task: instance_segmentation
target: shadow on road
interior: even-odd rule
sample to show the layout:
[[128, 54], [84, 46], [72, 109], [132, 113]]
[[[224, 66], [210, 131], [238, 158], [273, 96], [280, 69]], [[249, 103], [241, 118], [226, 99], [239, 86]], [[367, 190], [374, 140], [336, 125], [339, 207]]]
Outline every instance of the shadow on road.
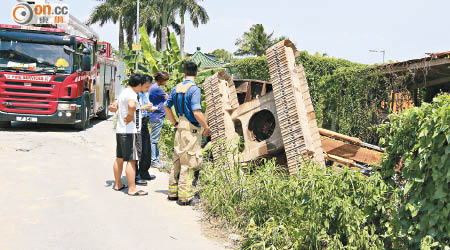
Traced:
[[[113, 180], [108, 180], [104, 183], [106, 183], [105, 187], [108, 188], [109, 188], [113, 191], [115, 191], [114, 188], [115, 181]], [[124, 185], [128, 186], [127, 182], [126, 177], [122, 177], [121, 180], [123, 185]], [[128, 194], [128, 189], [126, 188], [119, 191], [126, 194]]]
[[168, 190], [155, 190], [154, 192], [158, 193], [162, 193], [163, 194], [168, 195]]
[[[12, 123], [11, 127], [4, 129], [0, 129], [0, 131], [19, 132], [82, 132], [75, 129], [74, 129], [72, 125], [62, 124], [49, 124], [37, 123], [17, 122], [12, 122]], [[95, 118], [90, 120], [90, 124], [85, 130], [85, 131], [90, 129], [100, 123], [109, 120], [101, 120], [97, 118]], [[113, 116], [109, 116], [108, 119], [112, 117]]]

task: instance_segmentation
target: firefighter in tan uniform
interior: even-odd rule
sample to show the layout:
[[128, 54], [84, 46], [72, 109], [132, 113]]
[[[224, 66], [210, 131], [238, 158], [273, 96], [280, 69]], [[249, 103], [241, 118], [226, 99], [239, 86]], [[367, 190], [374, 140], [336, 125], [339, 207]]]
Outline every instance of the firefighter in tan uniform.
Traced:
[[[197, 74], [197, 65], [192, 62], [187, 62], [184, 66], [185, 79], [173, 89], [164, 105], [164, 109], [168, 117], [177, 129], [175, 136], [174, 149], [174, 165], [171, 171], [169, 181], [168, 200], [177, 200], [178, 205], [194, 205], [200, 201], [194, 198], [194, 193], [192, 187], [192, 182], [194, 178], [194, 172], [201, 167], [202, 157], [201, 141], [202, 135], [209, 136], [210, 131], [205, 118], [201, 110], [201, 89], [195, 85], [195, 78]], [[172, 111], [172, 106], [174, 106], [179, 121], [176, 120]]]

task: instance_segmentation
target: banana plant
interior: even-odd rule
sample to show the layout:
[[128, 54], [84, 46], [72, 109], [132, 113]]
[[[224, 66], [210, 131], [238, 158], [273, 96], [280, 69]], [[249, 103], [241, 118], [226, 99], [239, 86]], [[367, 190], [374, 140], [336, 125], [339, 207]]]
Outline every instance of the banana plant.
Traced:
[[[137, 53], [134, 51], [125, 51], [125, 57], [122, 59], [127, 67], [127, 72], [130, 74], [135, 71], [135, 64], [138, 63], [138, 71], [144, 73], [153, 74], [161, 70], [168, 72], [170, 76], [170, 80], [166, 87], [166, 88], [170, 89], [183, 80], [184, 76], [183, 71], [184, 73], [183, 65], [191, 59], [189, 58], [182, 59], [181, 53], [175, 34], [171, 33], [169, 37], [169, 45], [165, 51], [159, 52], [156, 49], [151, 43], [146, 29], [143, 25], [139, 30], [141, 39], [142, 50]], [[202, 83], [207, 78], [221, 69], [209, 69], [198, 73], [197, 83]]]

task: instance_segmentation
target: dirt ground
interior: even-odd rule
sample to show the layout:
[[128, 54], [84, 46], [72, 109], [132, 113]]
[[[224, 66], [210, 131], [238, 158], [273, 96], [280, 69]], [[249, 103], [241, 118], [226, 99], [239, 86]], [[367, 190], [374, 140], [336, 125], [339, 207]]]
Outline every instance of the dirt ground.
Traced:
[[150, 170], [158, 178], [142, 189], [150, 193], [145, 197], [132, 197], [123, 192], [114, 191], [112, 166], [115, 154], [115, 133], [112, 118], [106, 121], [94, 120], [86, 131], [77, 132], [66, 126], [23, 123], [13, 123], [13, 127], [0, 131], [0, 156], [2, 173], [0, 177], [0, 249], [184, 249], [226, 249], [233, 248], [227, 237], [227, 233], [201, 219], [203, 214], [197, 209], [179, 206], [175, 203], [167, 200], [167, 191], [168, 175], [155, 169]]

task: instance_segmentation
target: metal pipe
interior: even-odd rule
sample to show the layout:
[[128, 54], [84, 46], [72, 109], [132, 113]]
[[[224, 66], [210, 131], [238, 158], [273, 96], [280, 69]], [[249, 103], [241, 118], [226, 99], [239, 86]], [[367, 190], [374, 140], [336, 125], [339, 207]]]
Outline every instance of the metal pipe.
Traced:
[[[140, 8], [139, 10], [140, 6], [140, 0], [137, 0], [137, 10], [136, 27], [136, 35], [135, 40], [136, 38], [136, 44], [140, 43], [139, 42], [139, 18]], [[137, 56], [136, 58], [135, 66], [135, 70], [137, 73], [138, 69]], [[139, 51], [137, 49], [136, 52], [136, 56], [138, 55]]]
[[363, 142], [361, 145], [365, 147], [369, 148], [382, 152], [386, 152], [386, 150], [385, 149], [378, 146]]

